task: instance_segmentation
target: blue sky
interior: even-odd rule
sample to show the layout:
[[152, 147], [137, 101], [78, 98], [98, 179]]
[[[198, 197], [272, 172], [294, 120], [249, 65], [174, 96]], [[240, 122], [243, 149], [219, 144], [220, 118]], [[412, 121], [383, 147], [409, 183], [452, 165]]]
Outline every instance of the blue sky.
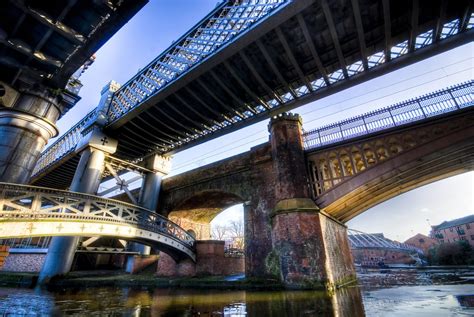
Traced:
[[[152, 0], [139, 13], [96, 53], [96, 61], [81, 78], [84, 85], [80, 93], [82, 100], [57, 124], [63, 133], [98, 104], [102, 87], [112, 79], [120, 83], [124, 83], [172, 43], [213, 9], [217, 4], [216, 0]], [[303, 115], [304, 127], [307, 130], [391, 104], [473, 78], [473, 67], [474, 45], [471, 43], [444, 54], [440, 55], [378, 78], [299, 108], [292, 111]], [[371, 209], [348, 223], [349, 227], [367, 232], [383, 232], [390, 238], [404, 240], [416, 232], [428, 233], [429, 227], [427, 219], [432, 224], [474, 213], [474, 173], [471, 172], [428, 185], [390, 200]], [[248, 150], [253, 146], [268, 140], [267, 120], [191, 149], [179, 153], [173, 158], [173, 175]], [[235, 207], [226, 213], [222, 213], [216, 223], [224, 222], [231, 217], [239, 217], [242, 213], [241, 207]]]

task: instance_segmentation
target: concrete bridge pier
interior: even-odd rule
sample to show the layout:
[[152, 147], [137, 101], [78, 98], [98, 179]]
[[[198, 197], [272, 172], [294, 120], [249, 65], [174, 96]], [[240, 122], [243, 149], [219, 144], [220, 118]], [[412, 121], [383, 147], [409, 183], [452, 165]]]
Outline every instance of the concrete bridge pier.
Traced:
[[39, 91], [27, 90], [19, 93], [17, 99], [13, 102], [12, 106], [0, 106], [0, 182], [6, 182], [24, 184], [28, 182], [39, 156], [42, 150], [50, 138], [55, 137], [58, 132], [55, 123], [65, 109], [61, 104], [58, 97], [50, 94], [46, 91]]
[[[167, 175], [171, 167], [171, 157], [155, 155], [148, 158], [145, 162], [145, 167], [154, 172], [147, 172], [144, 176], [138, 201], [139, 205], [150, 210], [155, 211], [158, 205], [161, 186], [163, 176]], [[141, 253], [138, 257], [150, 255], [150, 247], [148, 246], [133, 242], [129, 250]], [[127, 259], [126, 268], [126, 272], [131, 273], [136, 272], [138, 268], [136, 267], [137, 261], [137, 256], [129, 256]]]
[[279, 277], [288, 288], [320, 288], [333, 289], [338, 285], [343, 284], [355, 278], [355, 271], [353, 266], [349, 243], [347, 237], [347, 229], [345, 225], [323, 213], [310, 198], [302, 135], [302, 121], [300, 115], [284, 114], [272, 119], [269, 125], [275, 184], [274, 188], [276, 204], [271, 215], [272, 241], [272, 250], [266, 258], [266, 268], [268, 272]]
[[[70, 191], [92, 194], [96, 194], [102, 178], [102, 174], [104, 170], [106, 153], [111, 154], [115, 152], [117, 144], [116, 140], [107, 137], [96, 127], [92, 127], [85, 135], [78, 146], [78, 151], [82, 151], [81, 157], [70, 188]], [[70, 271], [79, 239], [79, 237], [53, 237], [49, 247], [47, 255], [39, 276], [38, 284], [46, 284], [52, 277], [64, 274]]]

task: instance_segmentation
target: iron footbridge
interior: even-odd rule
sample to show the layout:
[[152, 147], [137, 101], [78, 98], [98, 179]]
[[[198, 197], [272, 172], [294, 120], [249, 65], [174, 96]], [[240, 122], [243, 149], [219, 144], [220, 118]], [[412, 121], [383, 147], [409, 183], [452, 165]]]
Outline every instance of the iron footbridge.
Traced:
[[365, 249], [384, 250], [395, 251], [410, 254], [417, 254], [422, 257], [425, 253], [420, 249], [414, 246], [404, 243], [402, 243], [385, 238], [382, 234], [370, 234], [355, 230], [351, 229], [348, 229], [348, 238], [352, 249]]
[[0, 183], [0, 239], [57, 236], [77, 236], [90, 237], [105, 236], [134, 241], [151, 246], [170, 255], [176, 259], [189, 258], [196, 260], [194, 249], [195, 239], [183, 229], [168, 219], [144, 208], [119, 201], [86, 194], [38, 187], [5, 183]]

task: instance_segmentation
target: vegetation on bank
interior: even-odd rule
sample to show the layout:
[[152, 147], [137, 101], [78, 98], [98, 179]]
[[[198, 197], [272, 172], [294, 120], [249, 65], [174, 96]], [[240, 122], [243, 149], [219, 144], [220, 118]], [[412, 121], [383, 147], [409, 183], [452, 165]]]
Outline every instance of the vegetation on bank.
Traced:
[[429, 265], [474, 265], [474, 250], [470, 244], [466, 241], [462, 240], [457, 242], [440, 244], [435, 246], [430, 249], [427, 255], [427, 258]]

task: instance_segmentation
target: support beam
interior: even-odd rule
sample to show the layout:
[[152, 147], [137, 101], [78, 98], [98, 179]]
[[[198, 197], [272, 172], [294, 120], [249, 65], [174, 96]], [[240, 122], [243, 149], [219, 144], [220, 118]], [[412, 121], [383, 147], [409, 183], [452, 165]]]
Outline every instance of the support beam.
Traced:
[[228, 62], [229, 61], [224, 61], [223, 64], [227, 70], [228, 70], [231, 75], [247, 93], [248, 94], [253, 98], [256, 103], [261, 105], [265, 107], [266, 109], [270, 109], [271, 107], [262, 99], [255, 94], [245, 83], [238, 75], [233, 68]]
[[233, 113], [238, 116], [242, 119], [245, 119], [245, 116], [238, 111], [234, 109], [229, 106], [219, 97], [208, 87], [206, 83], [199, 78], [196, 78], [196, 83], [200, 86], [213, 98], [225, 109], [231, 113]]
[[[152, 211], [156, 211], [158, 205], [161, 186], [163, 176], [169, 173], [171, 166], [171, 157], [154, 155], [147, 158], [145, 162], [145, 168], [146, 168], [155, 172], [144, 173], [144, 176], [138, 204], [139, 205]], [[151, 247], [136, 243], [131, 243], [130, 251], [138, 252], [143, 256], [149, 256]], [[136, 261], [135, 256], [130, 256], [127, 259], [126, 270], [128, 273], [137, 272], [134, 268]]]
[[434, 36], [433, 42], [438, 42], [440, 39], [442, 31], [446, 18], [446, 10], [447, 8], [448, 0], [441, 0], [441, 4], [439, 13], [439, 17], [437, 21], [433, 36]]
[[321, 4], [326, 21], [328, 25], [332, 40], [333, 40], [334, 45], [341, 69], [343, 72], [345, 78], [349, 77], [347, 72], [346, 65], [341, 47], [332, 15], [331, 11], [327, 2], [327, 0], [321, 0]]
[[312, 86], [303, 73], [295, 58], [287, 41], [280, 27], [277, 27], [275, 30], [279, 39], [279, 40], [283, 47], [287, 56], [288, 56], [293, 67], [296, 71], [298, 75], [300, 80], [306, 85], [309, 91], [314, 91], [313, 87]]
[[[365, 70], [367, 71], [369, 67], [368, 68], [367, 53], [365, 37], [361, 15], [360, 13], [359, 0], [351, 0], [354, 17], [355, 22], [358, 36], [359, 44], [361, 55], [363, 65]], [[419, 0], [415, 0], [416, 2]]]
[[281, 84], [283, 84], [293, 97], [293, 98], [297, 98], [297, 95], [292, 87], [290, 86], [276, 66], [270, 55], [260, 39], [259, 38], [256, 42], [256, 43], [262, 53], [266, 61], [270, 66], [272, 70], [279, 80]]
[[411, 21], [411, 28], [409, 42], [409, 52], [413, 52], [415, 49], [416, 39], [418, 34], [419, 6], [419, 0], [412, 0]]
[[247, 106], [247, 107], [252, 113], [257, 114], [256, 110], [249, 106], [235, 94], [233, 92], [230, 88], [228, 88], [222, 79], [212, 70], [209, 72], [213, 78], [215, 82], [214, 83], [218, 85], [224, 90], [225, 90], [227, 94], [228, 94], [241, 105], [243, 106]]
[[384, 19], [385, 44], [385, 62], [387, 62], [391, 60], [391, 49], [392, 45], [391, 30], [391, 25], [390, 4], [390, 0], [382, 0], [383, 13]]
[[265, 82], [255, 69], [254, 65], [251, 62], [245, 53], [242, 49], [239, 53], [240, 56], [254, 77], [258, 82], [264, 89], [271, 99], [272, 95], [278, 102], [280, 105], [284, 103], [283, 102], [278, 94], [275, 93]]

